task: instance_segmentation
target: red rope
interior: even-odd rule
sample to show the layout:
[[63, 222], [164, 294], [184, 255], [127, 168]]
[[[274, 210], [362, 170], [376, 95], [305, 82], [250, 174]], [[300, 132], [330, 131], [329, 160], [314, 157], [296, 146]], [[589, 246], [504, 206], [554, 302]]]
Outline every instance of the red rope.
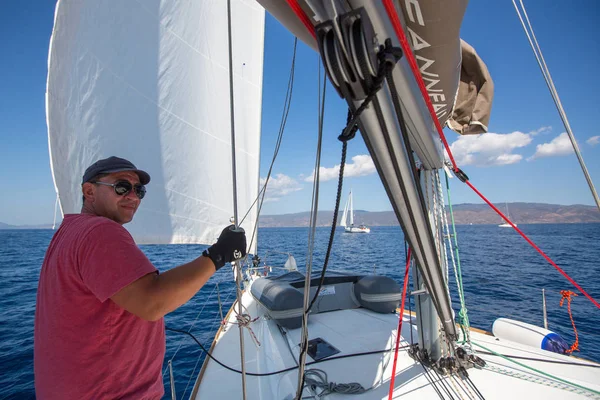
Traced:
[[[394, 387], [395, 372], [397, 363], [398, 353], [401, 334], [401, 330], [403, 319], [406, 295], [408, 283], [408, 276], [411, 254], [411, 248], [408, 249], [406, 266], [404, 278], [404, 285], [402, 295], [401, 307], [399, 315], [399, 321], [397, 330], [394, 359], [392, 372], [390, 382], [389, 394], [388, 399], [391, 400], [392, 398]], [[413, 317], [409, 315], [409, 319]]]
[[[392, 0], [382, 0], [384, 6], [395, 31], [402, 48], [405, 57], [419, 86], [422, 95], [434, 123], [452, 164], [453, 168], [456, 173], [462, 173], [458, 167], [449, 146], [438, 118], [434, 110], [414, 55], [405, 35], [397, 13]], [[488, 200], [467, 180], [463, 181], [472, 189], [506, 221], [535, 249], [556, 269], [597, 307], [600, 309], [600, 304], [593, 298], [563, 270], [555, 263], [532, 241], [505, 216]], [[286, 0], [288, 4], [303, 23], [311, 35], [316, 38], [314, 27], [296, 0]]]
[[600, 308], [600, 304], [593, 298], [573, 279], [562, 269], [548, 256], [531, 240], [517, 227], [499, 210], [468, 181], [464, 182], [476, 193], [493, 209], [506, 221], [536, 250], [559, 272], [572, 284], [593, 303], [596, 307]]
[[438, 118], [428, 95], [425, 84], [414, 56], [411, 48], [407, 40], [403, 30], [397, 13], [392, 0], [383, 0], [383, 3], [386, 9], [388, 15], [399, 40], [405, 57], [416, 79], [423, 97], [428, 108], [429, 112], [436, 127], [439, 135], [444, 145], [448, 152], [449, 157], [455, 170], [458, 169], [457, 165], [450, 150]]
[[565, 299], [567, 299], [568, 303], [568, 310], [571, 322], [574, 329], [575, 337], [575, 341], [569, 350], [567, 350], [567, 353], [571, 353], [574, 351], [579, 351], [578, 343], [579, 345], [578, 335], [572, 314], [571, 309], [571, 305], [572, 297], [577, 296], [574, 292], [565, 290], [560, 291], [562, 297], [559, 304], [561, 308]]
[[316, 41], [316, 36], [315, 32], [314, 27], [310, 20], [298, 3], [297, 0], [286, 0], [289, 6], [304, 25]]
[[[455, 172], [460, 171], [455, 161], [449, 146], [443, 133], [443, 130], [435, 113], [417, 64], [412, 51], [409, 45], [403, 30], [392, 0], [383, 0], [385, 8], [399, 40], [406, 58], [416, 79], [424, 99], [449, 157], [453, 166]], [[596, 307], [600, 308], [600, 304], [595, 300], [563, 270], [555, 263], [532, 241], [505, 216], [488, 200], [467, 180], [463, 181], [472, 189], [506, 221], [535, 249], [554, 267], [570, 282], [588, 298]]]

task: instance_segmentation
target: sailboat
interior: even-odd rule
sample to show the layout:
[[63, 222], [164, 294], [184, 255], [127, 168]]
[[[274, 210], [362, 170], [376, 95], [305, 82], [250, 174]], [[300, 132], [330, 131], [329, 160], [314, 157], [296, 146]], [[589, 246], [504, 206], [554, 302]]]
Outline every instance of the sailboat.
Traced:
[[[504, 228], [512, 228], [512, 225], [507, 222], [503, 222], [497, 226]], [[505, 203], [506, 213], [508, 219], [510, 220], [510, 216], [508, 208], [507, 203]], [[519, 226], [515, 223], [513, 223], [515, 227]]]
[[[467, 1], [432, 2], [277, 0], [210, 2], [182, 2], [167, 0], [153, 2], [59, 1], [57, 5], [48, 63], [47, 116], [52, 172], [62, 213], [77, 212], [80, 206], [79, 178], [84, 167], [102, 156], [118, 154], [145, 168], [153, 177], [151, 189], [129, 228], [138, 243], [212, 243], [231, 215], [251, 236], [249, 253], [256, 254], [257, 201], [265, 189], [259, 185], [260, 130], [265, 8], [299, 39], [321, 55], [330, 82], [348, 104], [350, 117], [341, 137], [345, 144], [359, 129], [402, 228], [407, 247], [403, 286], [387, 276], [328, 272], [327, 261], [317, 273], [312, 273], [312, 245], [303, 272], [289, 265], [277, 276], [255, 256], [251, 263], [234, 266], [238, 298], [224, 318], [194, 385], [191, 399], [212, 399], [389, 398], [532, 398], [559, 399], [600, 396], [600, 370], [597, 363], [567, 356], [568, 350], [556, 332], [502, 317], [494, 322], [492, 333], [470, 328], [459, 269], [455, 268], [455, 244], [440, 191], [445, 163], [441, 125], [446, 124], [462, 134], [486, 132], [492, 83], [484, 64], [469, 45], [457, 38]], [[448, 273], [455, 273], [461, 312], [456, 316], [450, 302]], [[479, 87], [469, 93], [472, 81], [458, 79], [462, 71], [478, 74]], [[314, 243], [317, 199], [313, 198], [310, 243]], [[451, 172], [464, 182], [469, 179], [455, 164]], [[415, 303], [415, 312], [404, 310], [407, 295]], [[407, 294], [409, 271], [414, 284]], [[238, 209], [248, 214], [238, 219]], [[335, 234], [335, 218], [330, 239]]]
[[358, 226], [354, 226], [354, 215], [352, 195], [352, 191], [350, 191], [344, 209], [340, 223], [340, 226], [344, 227], [344, 232], [349, 233], [370, 233], [370, 229], [363, 224]]

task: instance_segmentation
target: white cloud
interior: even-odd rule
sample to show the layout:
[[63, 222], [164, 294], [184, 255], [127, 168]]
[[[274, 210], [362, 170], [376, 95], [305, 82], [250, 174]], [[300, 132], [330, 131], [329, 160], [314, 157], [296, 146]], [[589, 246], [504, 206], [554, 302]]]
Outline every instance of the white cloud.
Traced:
[[536, 151], [534, 155], [527, 160], [545, 157], [560, 156], [569, 154], [573, 153], [573, 148], [567, 133], [563, 131], [559, 136], [554, 138], [551, 142], [542, 144], [536, 146]]
[[[289, 194], [303, 189], [300, 183], [286, 175], [280, 173], [275, 175], [270, 178], [267, 188], [267, 192], [265, 198], [265, 202], [272, 202], [280, 200], [280, 198]], [[261, 188], [265, 185], [266, 178], [260, 178], [260, 184]]]
[[592, 136], [594, 137], [590, 137], [586, 142], [588, 144], [592, 146], [594, 146], [600, 144], [600, 136]]
[[551, 126], [543, 126], [545, 127], [541, 127], [533, 131], [529, 132], [529, 134], [533, 136], [543, 133], [547, 133], [551, 132], [552, 128]]
[[[375, 166], [370, 156], [368, 155], [359, 155], [352, 157], [352, 163], [346, 163], [344, 170], [344, 176], [345, 178], [349, 177], [364, 176], [372, 174], [376, 172]], [[319, 178], [321, 182], [330, 181], [328, 180], [338, 179], [340, 165], [338, 164], [330, 168], [320, 167], [319, 172]], [[314, 178], [314, 170], [309, 176], [304, 179], [307, 182], [313, 182]]]
[[[517, 131], [507, 134], [487, 133], [479, 135], [468, 135], [460, 136], [450, 147], [453, 154], [459, 166], [464, 165], [488, 166], [499, 165], [505, 165], [518, 163], [523, 158], [521, 155], [512, 153], [516, 149], [521, 148], [531, 144], [533, 133], [528, 134]], [[547, 127], [538, 129], [536, 132], [540, 132]]]

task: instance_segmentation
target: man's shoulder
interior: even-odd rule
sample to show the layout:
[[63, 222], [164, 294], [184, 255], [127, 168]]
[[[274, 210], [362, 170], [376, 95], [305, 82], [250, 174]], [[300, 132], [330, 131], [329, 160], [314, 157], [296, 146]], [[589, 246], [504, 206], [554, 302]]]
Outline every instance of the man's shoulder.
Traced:
[[63, 223], [67, 229], [76, 231], [80, 237], [86, 236], [90, 234], [97, 234], [114, 233], [129, 234], [123, 226], [112, 220], [106, 217], [87, 214], [72, 214], [70, 215], [66, 215]]

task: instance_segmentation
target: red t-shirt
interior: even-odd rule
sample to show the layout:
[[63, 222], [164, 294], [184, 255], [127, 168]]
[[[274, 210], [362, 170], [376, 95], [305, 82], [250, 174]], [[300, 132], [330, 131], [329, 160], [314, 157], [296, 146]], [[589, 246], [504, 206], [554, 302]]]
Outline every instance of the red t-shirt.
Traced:
[[160, 399], [164, 393], [161, 370], [165, 352], [164, 319], [153, 322], [145, 321], [120, 307], [109, 298], [118, 291], [146, 274], [158, 272], [137, 246], [128, 231], [117, 223], [107, 218], [83, 214], [65, 215], [62, 224], [51, 241], [42, 266], [37, 295], [34, 336], [34, 364], [36, 396], [40, 399]]

